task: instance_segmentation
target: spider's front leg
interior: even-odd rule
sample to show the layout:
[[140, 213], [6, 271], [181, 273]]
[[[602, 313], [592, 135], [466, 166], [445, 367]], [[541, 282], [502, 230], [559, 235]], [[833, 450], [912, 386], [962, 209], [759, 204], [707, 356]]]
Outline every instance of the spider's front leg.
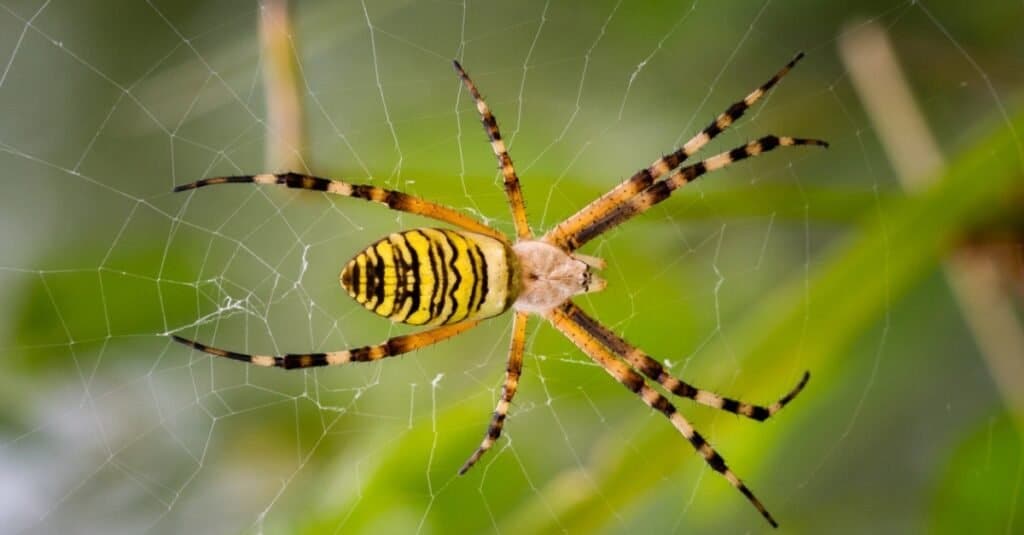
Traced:
[[502, 136], [495, 117], [479, 92], [475, 84], [458, 61], [453, 61], [453, 65], [457, 73], [474, 100], [484, 128], [502, 173], [504, 181], [504, 187], [512, 213], [514, 223], [518, 239], [523, 240], [531, 239], [533, 235], [528, 223], [525, 210], [525, 203], [521, 189], [520, 182]]
[[400, 355], [432, 345], [460, 334], [478, 325], [481, 320], [467, 320], [455, 324], [445, 325], [432, 329], [412, 334], [393, 337], [382, 343], [375, 345], [337, 351], [313, 353], [299, 353], [280, 355], [255, 355], [236, 352], [206, 345], [202, 343], [176, 335], [171, 335], [174, 341], [211, 355], [226, 358], [264, 367], [275, 367], [290, 369], [341, 365], [356, 362], [367, 362]]
[[803, 58], [804, 54], [800, 52], [771, 78], [742, 99], [733, 103], [701, 131], [672, 153], [663, 156], [646, 168], [640, 170], [614, 188], [588, 204], [547, 233], [542, 239], [548, 242], [571, 251], [583, 245], [576, 237], [594, 222], [611, 214], [617, 207], [653, 185], [655, 181], [671, 172], [742, 117], [747, 110], [763, 97]]

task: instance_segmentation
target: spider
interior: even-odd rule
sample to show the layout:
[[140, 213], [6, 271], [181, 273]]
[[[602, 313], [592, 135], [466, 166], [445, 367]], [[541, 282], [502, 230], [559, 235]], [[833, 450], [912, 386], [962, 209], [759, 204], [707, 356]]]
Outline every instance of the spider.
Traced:
[[662, 157], [589, 204], [538, 239], [529, 228], [520, 183], [493, 114], [462, 66], [454, 60], [454, 68], [473, 99], [502, 174], [516, 232], [516, 240], [454, 209], [398, 191], [295, 173], [214, 177], [175, 187], [175, 192], [224, 183], [274, 184], [292, 188], [325, 192], [385, 204], [389, 209], [421, 215], [458, 228], [416, 228], [391, 234], [367, 247], [346, 264], [340, 275], [341, 286], [362, 306], [395, 322], [431, 328], [412, 334], [397, 336], [377, 345], [328, 352], [275, 355], [244, 354], [209, 346], [175, 335], [174, 340], [200, 351], [261, 366], [294, 369], [372, 361], [404, 354], [453, 337], [511, 309], [515, 312], [503, 388], [482, 442], [458, 472], [463, 475], [498, 441], [521, 376], [528, 315], [537, 314], [548, 321], [612, 377], [668, 419], [712, 469], [722, 474], [776, 528], [774, 518], [714, 449], [663, 394], [651, 387], [656, 382], [665, 392], [761, 422], [776, 414], [802, 391], [810, 376], [806, 371], [795, 387], [771, 406], [754, 405], [700, 389], [672, 375], [659, 362], [595, 320], [572, 301], [573, 296], [602, 290], [606, 283], [595, 273], [605, 267], [604, 260], [575, 252], [586, 243], [664, 201], [679, 187], [732, 163], [785, 146], [812, 145], [827, 147], [826, 141], [771, 135], [685, 166], [684, 162], [737, 120], [787, 74], [804, 55], [799, 53], [769, 80], [729, 108], [677, 150]]

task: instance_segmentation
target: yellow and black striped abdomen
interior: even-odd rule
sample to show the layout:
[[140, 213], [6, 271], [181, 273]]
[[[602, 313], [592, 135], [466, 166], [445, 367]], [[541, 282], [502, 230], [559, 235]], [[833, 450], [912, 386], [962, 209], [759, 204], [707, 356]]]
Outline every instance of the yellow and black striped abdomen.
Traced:
[[414, 325], [433, 325], [450, 324], [469, 319], [480, 319], [500, 314], [514, 301], [516, 293], [514, 255], [507, 245], [493, 238], [476, 233], [443, 229], [421, 228], [392, 234], [368, 247], [349, 262], [341, 273], [341, 284], [354, 299], [368, 309], [393, 321]]

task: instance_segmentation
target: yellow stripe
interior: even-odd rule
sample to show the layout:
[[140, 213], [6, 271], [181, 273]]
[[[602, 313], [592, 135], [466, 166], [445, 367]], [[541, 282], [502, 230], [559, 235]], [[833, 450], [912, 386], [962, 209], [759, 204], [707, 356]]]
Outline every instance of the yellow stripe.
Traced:
[[382, 240], [376, 244], [375, 250], [380, 257], [383, 267], [383, 280], [378, 281], [378, 284], [383, 286], [383, 296], [380, 304], [374, 308], [374, 312], [383, 316], [389, 316], [395, 307], [395, 285], [397, 284], [395, 259], [390, 241]]
[[503, 243], [478, 234], [444, 229], [421, 228], [395, 233], [372, 244], [353, 258], [342, 273], [342, 284], [353, 297], [366, 308], [393, 321], [414, 325], [439, 325], [494, 316], [507, 309], [511, 290], [509, 283], [509, 249]]
[[[415, 284], [415, 279], [412, 269], [414, 257], [403, 234], [396, 233], [389, 236], [389, 240], [395, 253], [395, 301], [393, 309], [387, 316], [393, 321], [404, 322], [408, 316], [413, 303], [412, 293], [416, 291]], [[403, 283], [404, 287], [398, 287], [399, 282]]]
[[366, 298], [364, 305], [371, 310], [375, 310], [377, 303], [376, 296], [369, 284], [370, 276], [370, 271], [374, 271], [376, 266], [379, 264], [379, 259], [372, 246], [364, 251], [364, 254], [366, 258], [366, 264], [367, 272], [363, 279], [367, 281], [364, 294]]
[[433, 301], [434, 310], [429, 321], [433, 324], [439, 323], [450, 314], [450, 310], [455, 306], [447, 296], [455, 282], [455, 275], [449, 265], [453, 255], [453, 250], [441, 232], [435, 229], [422, 229], [423, 233], [427, 235], [433, 245], [436, 254], [435, 265], [438, 279], [435, 283], [437, 295], [434, 296]]
[[418, 308], [411, 310], [404, 321], [409, 324], [416, 325], [424, 325], [432, 319], [430, 312], [430, 296], [434, 293], [434, 288], [438, 283], [431, 266], [430, 241], [426, 235], [414, 231], [405, 233], [406, 240], [419, 262], [419, 270], [418, 274], [419, 282], [418, 287], [415, 291], [420, 295], [420, 302]]
[[367, 258], [365, 254], [361, 253], [354, 259], [359, 269], [360, 277], [356, 290], [355, 299], [360, 303], [365, 305], [369, 299], [366, 294], [367, 288], [367, 280], [366, 276], [367, 262]]
[[451, 231], [444, 231], [454, 245], [458, 253], [455, 263], [455, 269], [459, 271], [460, 277], [460, 284], [453, 293], [454, 301], [454, 311], [449, 322], [459, 321], [466, 318], [471, 312], [470, 308], [473, 286], [476, 282], [476, 276], [470, 258], [471, 253], [469, 249], [476, 246], [470, 243], [460, 235]]

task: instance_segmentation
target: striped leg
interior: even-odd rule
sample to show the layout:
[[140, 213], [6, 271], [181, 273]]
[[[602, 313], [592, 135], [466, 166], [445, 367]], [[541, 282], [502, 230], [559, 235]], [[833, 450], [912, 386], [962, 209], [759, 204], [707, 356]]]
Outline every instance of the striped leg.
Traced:
[[476, 326], [480, 320], [472, 320], [444, 326], [413, 334], [394, 337], [380, 344], [347, 350], [318, 353], [288, 354], [281, 356], [243, 354], [212, 347], [175, 335], [171, 335], [175, 341], [211, 355], [228, 358], [264, 367], [277, 367], [290, 369], [340, 365], [352, 362], [366, 362], [403, 354], [431, 345], [455, 336]]
[[558, 225], [542, 238], [549, 243], [573, 250], [568, 240], [583, 228], [613, 211], [619, 205], [650, 186], [654, 181], [668, 173], [702, 148], [741, 117], [753, 105], [777, 84], [796, 64], [803, 56], [802, 52], [797, 55], [770, 79], [741, 100], [734, 103], [711, 123], [677, 150], [655, 161], [647, 168], [641, 170]]
[[668, 391], [678, 396], [690, 399], [700, 404], [744, 416], [759, 421], [763, 421], [777, 413], [801, 392], [810, 377], [806, 371], [796, 387], [772, 405], [766, 407], [747, 403], [718, 395], [709, 391], [697, 388], [671, 375], [655, 360], [641, 350], [630, 344], [589, 316], [576, 305], [570, 302], [564, 306], [570, 315], [574, 316], [576, 323], [590, 335], [598, 340], [627, 362], [635, 369], [661, 385]]
[[525, 210], [525, 204], [522, 194], [519, 180], [516, 174], [513, 163], [507, 151], [495, 118], [473, 82], [458, 61], [453, 61], [454, 68], [473, 98], [493, 151], [498, 161], [504, 180], [504, 187], [511, 209], [518, 239], [523, 240], [532, 239], [532, 232], [529, 227]]
[[778, 527], [777, 523], [763, 505], [727, 465], [724, 460], [678, 411], [670, 401], [647, 385], [643, 377], [624, 362], [616, 357], [604, 344], [589, 333], [578, 309], [568, 303], [549, 312], [546, 317], [553, 325], [619, 382], [636, 394], [649, 406], [665, 415], [676, 429], [686, 438], [712, 469], [720, 473], [752, 503], [772, 527]]
[[789, 146], [810, 145], [828, 147], [828, 143], [820, 140], [769, 135], [747, 144], [716, 155], [682, 168], [669, 177], [650, 186], [640, 193], [634, 196], [600, 219], [591, 222], [573, 235], [565, 237], [568, 250], [575, 250], [596, 237], [642, 213], [669, 197], [673, 191], [707, 173], [712, 172], [744, 159], [771, 151], [779, 147]]
[[180, 192], [210, 185], [230, 183], [248, 183], [281, 185], [288, 188], [318, 191], [380, 203], [392, 209], [423, 216], [455, 225], [467, 230], [490, 236], [503, 242], [507, 242], [507, 238], [501, 233], [454, 209], [401, 192], [363, 184], [351, 184], [341, 180], [316, 177], [289, 172], [281, 174], [267, 174], [217, 177], [205, 179], [175, 187], [173, 192]]
[[513, 329], [507, 365], [506, 375], [501, 397], [496, 407], [484, 438], [480, 445], [459, 470], [459, 475], [465, 474], [494, 444], [500, 436], [511, 402], [517, 390], [518, 382], [522, 369], [528, 314], [523, 312], [516, 312], [513, 324]]

